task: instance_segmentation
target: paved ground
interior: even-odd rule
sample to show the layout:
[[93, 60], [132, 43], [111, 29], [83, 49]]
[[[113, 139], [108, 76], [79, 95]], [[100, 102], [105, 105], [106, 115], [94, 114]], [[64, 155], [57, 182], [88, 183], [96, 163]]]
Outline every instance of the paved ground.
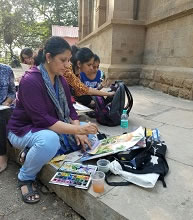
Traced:
[[[20, 167], [14, 162], [9, 160], [8, 169], [0, 175], [0, 220], [56, 220], [60, 220], [64, 219], [69, 220], [81, 220], [82, 218], [53, 193], [47, 195], [41, 194], [41, 202], [37, 204], [31, 205], [25, 204], [21, 199], [20, 191], [17, 187], [17, 174]], [[16, 78], [22, 75], [24, 73], [19, 69], [14, 69], [14, 71]]]
[[[129, 120], [129, 129], [132, 130], [141, 125], [152, 128], [158, 127], [163, 138], [166, 142], [168, 146], [167, 159], [170, 167], [170, 171], [166, 178], [167, 188], [163, 188], [159, 181], [153, 189], [147, 190], [133, 185], [128, 187], [113, 187], [105, 186], [105, 193], [101, 195], [97, 195], [93, 193], [91, 188], [87, 191], [72, 189], [68, 187], [63, 187], [52, 185], [52, 189], [68, 204], [88, 220], [104, 220], [108, 219], [113, 220], [121, 219], [140, 220], [184, 220], [193, 220], [193, 148], [192, 144], [193, 140], [193, 101], [184, 100], [167, 95], [157, 91], [141, 87], [132, 87], [130, 88], [134, 98], [134, 105]], [[56, 215], [68, 213], [60, 202], [54, 206], [56, 198], [52, 197], [43, 196], [42, 203], [33, 207], [25, 204], [21, 203], [20, 198], [15, 186], [16, 170], [15, 164], [11, 164], [8, 170], [0, 176], [1, 192], [1, 197], [5, 199], [0, 201], [0, 213], [4, 213], [7, 219], [39, 219], [47, 219], [52, 218]], [[100, 126], [100, 130], [111, 135], [120, 133], [120, 127], [109, 128], [104, 126]], [[52, 171], [49, 168], [44, 170], [42, 178], [46, 184], [49, 180]], [[73, 218], [75, 215], [70, 212], [72, 216], [65, 219]]]
[[[92, 220], [115, 220], [119, 219], [140, 220], [193, 220], [193, 144], [193, 101], [185, 100], [167, 95], [163, 93], [146, 88], [140, 87], [129, 87], [134, 97], [134, 105], [129, 118], [129, 130], [133, 130], [141, 125], [145, 127], [153, 128], [157, 127], [160, 131], [163, 140], [165, 140], [168, 147], [167, 155], [167, 159], [170, 169], [166, 179], [167, 188], [163, 188], [162, 184], [159, 180], [153, 189], [146, 189], [132, 185], [125, 187], [111, 187], [105, 184], [105, 192], [100, 195], [93, 192], [91, 186], [88, 191], [74, 190], [50, 184], [47, 185], [53, 190], [68, 204], [79, 213], [87, 219]], [[110, 128], [105, 126], [100, 126], [100, 131], [104, 132], [110, 135], [120, 134], [120, 126]], [[47, 184], [52, 175], [49, 167], [45, 167], [42, 173], [42, 180]], [[73, 198], [76, 198], [75, 202]]]
[[18, 169], [18, 165], [14, 162], [10, 161], [9, 164], [8, 169], [0, 175], [0, 220], [60, 220], [64, 219], [69, 220], [81, 220], [82, 218], [54, 194], [49, 194], [47, 195], [41, 194], [41, 200], [38, 204], [30, 205], [24, 203], [21, 199], [20, 191], [17, 187], [17, 181], [16, 181]]

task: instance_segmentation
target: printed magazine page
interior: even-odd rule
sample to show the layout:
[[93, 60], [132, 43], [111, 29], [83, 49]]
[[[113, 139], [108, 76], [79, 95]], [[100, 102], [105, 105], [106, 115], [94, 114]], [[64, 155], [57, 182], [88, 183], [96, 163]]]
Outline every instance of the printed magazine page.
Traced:
[[93, 155], [107, 153], [115, 153], [120, 151], [124, 151], [133, 146], [138, 142], [144, 137], [144, 129], [141, 127], [138, 128], [138, 129], [133, 132], [121, 135], [121, 136], [108, 137], [108, 138], [101, 140], [99, 145], [92, 150], [91, 149], [88, 153]]
[[123, 151], [129, 150], [134, 148], [145, 147], [144, 132], [144, 128], [140, 127], [134, 131], [130, 133], [118, 136], [110, 137], [107, 138], [100, 141], [96, 140], [92, 147], [92, 150], [89, 150], [85, 152], [77, 151], [71, 153], [66, 155], [63, 161], [78, 162], [82, 162], [102, 157], [110, 155], [118, 152]]
[[[138, 144], [138, 147], [145, 147], [144, 138], [144, 129], [141, 127], [130, 133], [121, 135], [119, 136], [109, 137], [100, 141], [98, 141], [94, 144], [93, 149], [84, 153], [80, 159], [81, 162], [97, 158], [113, 154], [118, 152], [125, 151], [129, 149], [130, 149], [137, 144]], [[141, 144], [140, 142], [141, 140]]]

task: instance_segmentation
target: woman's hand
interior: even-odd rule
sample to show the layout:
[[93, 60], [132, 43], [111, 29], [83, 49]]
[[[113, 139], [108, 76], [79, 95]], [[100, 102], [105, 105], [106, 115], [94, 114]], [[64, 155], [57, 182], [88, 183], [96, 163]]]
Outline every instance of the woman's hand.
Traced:
[[88, 139], [87, 135], [75, 135], [75, 140], [76, 138], [77, 145], [81, 145], [83, 151], [86, 151], [87, 145], [91, 150], [91, 144], [89, 140]]
[[115, 91], [111, 91], [113, 92], [108, 92], [108, 95], [106, 96], [113, 96], [115, 93]]
[[6, 106], [10, 106], [13, 100], [12, 99], [8, 97], [2, 104], [2, 105]]
[[2, 105], [6, 106], [10, 106], [10, 103], [5, 101], [5, 102], [2, 103]]
[[90, 123], [88, 123], [84, 125], [80, 125], [80, 129], [79, 130], [78, 135], [83, 135], [92, 134], [96, 134], [98, 130], [98, 128], [96, 124], [92, 123], [88, 122]]

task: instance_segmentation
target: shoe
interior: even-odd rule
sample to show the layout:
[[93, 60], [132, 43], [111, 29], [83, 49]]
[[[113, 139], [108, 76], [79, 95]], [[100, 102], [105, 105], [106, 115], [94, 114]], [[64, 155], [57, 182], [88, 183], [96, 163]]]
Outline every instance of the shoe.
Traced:
[[[18, 186], [21, 190], [22, 198], [24, 202], [30, 204], [34, 204], [40, 201], [40, 197], [39, 193], [34, 187], [34, 181], [30, 180], [24, 181], [22, 181], [18, 179]], [[23, 193], [22, 192], [21, 186], [22, 188], [22, 186], [26, 186], [28, 191], [29, 192]], [[35, 197], [38, 196], [38, 198]]]

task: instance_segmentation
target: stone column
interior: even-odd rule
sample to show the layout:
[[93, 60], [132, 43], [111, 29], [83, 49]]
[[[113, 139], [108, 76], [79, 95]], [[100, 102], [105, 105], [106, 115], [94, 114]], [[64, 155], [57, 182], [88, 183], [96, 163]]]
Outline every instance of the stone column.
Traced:
[[79, 0], [78, 2], [79, 8], [78, 19], [79, 33], [79, 42], [82, 38], [82, 1], [84, 0]]
[[106, 11], [107, 1], [105, 0], [97, 0], [96, 15], [96, 26], [99, 27], [106, 22]]
[[135, 0], [114, 0], [114, 5], [113, 18], [116, 19], [133, 19], [133, 9], [134, 1], [137, 1]]
[[93, 18], [94, 14], [93, 16], [94, 8], [94, 0], [89, 0], [88, 12], [89, 14], [88, 22], [89, 30], [88, 30], [90, 34], [93, 30]]
[[83, 0], [82, 3], [82, 10], [83, 8], [82, 15], [82, 38], [86, 37], [89, 33], [89, 0]]

